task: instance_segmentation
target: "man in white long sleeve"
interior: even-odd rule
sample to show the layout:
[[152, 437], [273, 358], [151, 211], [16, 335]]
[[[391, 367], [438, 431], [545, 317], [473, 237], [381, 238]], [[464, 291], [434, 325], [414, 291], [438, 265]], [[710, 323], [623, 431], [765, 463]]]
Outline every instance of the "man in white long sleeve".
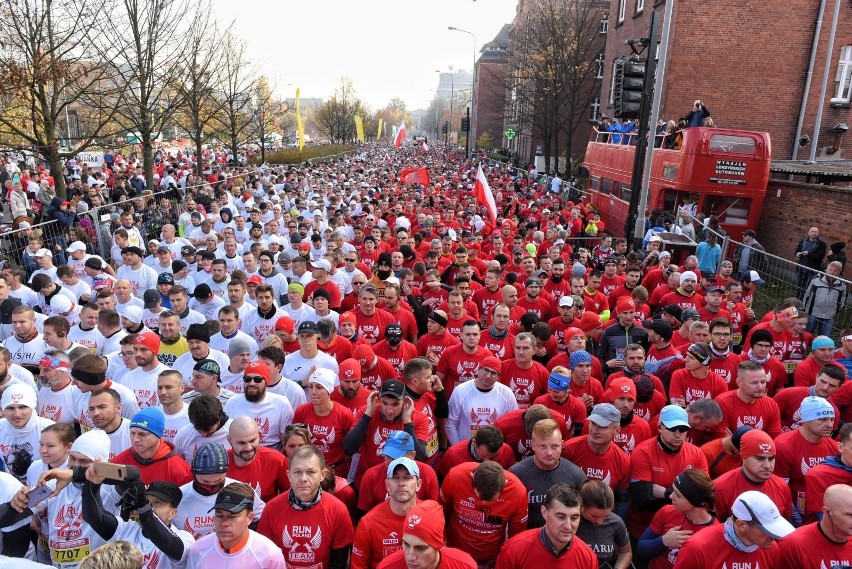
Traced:
[[497, 419], [510, 411], [518, 409], [518, 404], [514, 394], [509, 387], [499, 382], [502, 365], [500, 360], [492, 355], [482, 359], [475, 380], [460, 384], [453, 392], [449, 401], [449, 416], [446, 426], [447, 437], [450, 445], [474, 437], [479, 427], [483, 425], [493, 425]]

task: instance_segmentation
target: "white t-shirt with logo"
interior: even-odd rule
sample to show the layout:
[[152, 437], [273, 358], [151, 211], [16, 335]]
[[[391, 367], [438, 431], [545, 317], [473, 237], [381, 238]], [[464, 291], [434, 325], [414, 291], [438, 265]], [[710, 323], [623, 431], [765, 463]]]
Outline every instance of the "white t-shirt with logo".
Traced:
[[70, 382], [66, 387], [58, 391], [54, 391], [49, 387], [41, 387], [38, 393], [38, 404], [37, 411], [39, 416], [49, 419], [54, 422], [59, 422], [68, 424], [73, 426], [76, 418], [76, 401], [80, 393], [79, 389]]
[[[177, 511], [176, 517], [171, 521], [174, 526], [191, 534], [197, 540], [214, 532], [213, 524], [214, 512], [209, 511], [214, 507], [217, 495], [203, 496], [193, 489], [193, 482], [189, 482], [180, 487], [183, 497]], [[265, 502], [259, 498], [259, 492], [255, 492], [253, 514], [255, 523], [259, 520], [265, 506]], [[225, 486], [239, 481], [226, 477], [224, 482]]]
[[286, 427], [292, 423], [293, 409], [287, 398], [276, 394], [267, 392], [261, 401], [254, 403], [247, 400], [245, 394], [236, 395], [229, 400], [224, 408], [226, 414], [232, 418], [246, 416], [254, 419], [258, 426], [260, 434], [260, 444], [269, 447], [279, 447], [281, 442], [280, 435], [285, 431]]
[[161, 372], [171, 369], [167, 366], [158, 362], [155, 368], [149, 371], [145, 371], [141, 366], [127, 372], [121, 379], [120, 383], [134, 392], [139, 407], [142, 408], [157, 406], [159, 403], [157, 396], [158, 377]]

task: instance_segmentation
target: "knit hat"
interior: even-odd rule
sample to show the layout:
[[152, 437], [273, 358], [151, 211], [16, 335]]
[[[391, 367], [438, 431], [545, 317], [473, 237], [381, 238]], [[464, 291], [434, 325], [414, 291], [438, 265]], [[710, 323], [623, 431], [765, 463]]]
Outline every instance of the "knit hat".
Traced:
[[155, 354], [159, 354], [161, 344], [160, 337], [153, 332], [147, 332], [137, 335], [134, 341], [134, 345], [140, 345], [145, 347]]
[[359, 361], [352, 358], [348, 358], [339, 364], [339, 377], [349, 381], [356, 379], [360, 380], [362, 376], [361, 371], [361, 366]]
[[174, 285], [175, 281], [172, 273], [168, 272], [164, 272], [159, 275], [157, 280], [157, 284], [167, 284]]
[[372, 366], [376, 358], [375, 354], [371, 346], [367, 344], [359, 344], [354, 350], [352, 355], [354, 359], [358, 360], [363, 369]]
[[208, 443], [198, 448], [192, 460], [191, 467], [193, 474], [198, 475], [207, 475], [222, 474], [227, 472], [229, 464], [228, 456], [224, 447], [218, 443]]
[[346, 312], [339, 315], [338, 326], [342, 325], [344, 323], [349, 323], [353, 325], [357, 326], [357, 319], [354, 313], [350, 312]]
[[189, 325], [185, 336], [188, 341], [192, 340], [196, 340], [209, 343], [211, 338], [209, 328], [206, 323], [197, 323]]
[[823, 348], [837, 349], [834, 342], [830, 337], [826, 336], [817, 336], [813, 341], [811, 345], [812, 350]]
[[710, 365], [712, 359], [712, 355], [709, 350], [700, 344], [691, 344], [687, 350], [687, 354], [692, 355], [701, 365], [706, 367]]
[[616, 314], [620, 314], [624, 312], [634, 311], [636, 310], [636, 306], [633, 300], [629, 297], [621, 297], [616, 304]]
[[143, 317], [143, 309], [137, 306], [130, 306], [125, 309], [121, 316], [126, 319], [135, 324], [139, 324], [142, 323]]
[[228, 349], [228, 354], [229, 358], [233, 357], [240, 354], [247, 353], [251, 353], [251, 347], [248, 341], [244, 339], [240, 338], [235, 338], [229, 342]]
[[37, 396], [34, 390], [30, 386], [23, 384], [17, 383], [11, 385], [3, 391], [1, 402], [2, 402], [2, 410], [11, 405], [22, 405], [34, 410], [37, 406]]
[[599, 315], [593, 312], [588, 311], [583, 314], [577, 326], [585, 333], [592, 331], [602, 326], [602, 321]]
[[485, 368], [490, 369], [495, 371], [499, 374], [502, 370], [502, 363], [499, 359], [492, 355], [484, 357], [480, 363], [480, 368]]
[[337, 378], [333, 371], [323, 368], [318, 368], [309, 376], [309, 384], [314, 383], [323, 387], [329, 394], [333, 393], [335, 384]]
[[617, 379], [613, 380], [608, 391], [608, 399], [614, 402], [617, 398], [626, 397], [632, 398], [635, 402], [637, 398], [637, 390], [635, 382], [631, 379], [626, 377], [622, 377]]
[[188, 267], [187, 263], [181, 260], [176, 260], [171, 263], [172, 275], [176, 274], [182, 270], [186, 269]]
[[432, 500], [418, 501], [410, 511], [404, 522], [403, 533], [413, 536], [421, 540], [434, 549], [439, 550], [444, 547], [444, 534], [445, 516], [442, 507], [436, 502]]
[[219, 364], [214, 360], [205, 358], [200, 360], [195, 363], [193, 367], [193, 371], [198, 371], [205, 374], [217, 376], [221, 374], [221, 368]]
[[292, 318], [286, 315], [283, 315], [276, 320], [275, 327], [276, 330], [280, 330], [286, 332], [290, 334], [294, 333], [295, 327], [295, 323]]
[[685, 271], [681, 274], [679, 283], [680, 282], [681, 287], [687, 280], [691, 280], [695, 282], [698, 281], [696, 273], [692, 271]]
[[571, 353], [570, 358], [570, 369], [573, 371], [576, 366], [582, 363], [592, 364], [592, 357], [586, 350], [580, 350], [575, 352]]
[[835, 415], [834, 407], [824, 398], [816, 396], [808, 396], [803, 399], [798, 410], [802, 423], [825, 418], [834, 419]]
[[109, 453], [111, 445], [110, 440], [106, 432], [100, 429], [93, 429], [82, 434], [76, 438], [71, 447], [71, 451], [79, 453], [94, 461], [99, 460], [105, 462], [109, 460]]
[[258, 375], [265, 378], [267, 385], [269, 382], [271, 374], [268, 365], [263, 361], [260, 360], [249, 363], [244, 372], [243, 377], [251, 375]]
[[304, 295], [304, 286], [300, 283], [296, 283], [295, 281], [294, 283], [290, 283], [288, 286], [288, 293], [291, 292], [295, 292], [302, 296]]
[[742, 435], [740, 446], [740, 457], [744, 460], [753, 456], [763, 454], [776, 454], [776, 448], [773, 439], [765, 431], [754, 429]]
[[162, 438], [164, 431], [164, 414], [159, 408], [153, 407], [148, 407], [141, 410], [134, 415], [130, 423], [129, 427], [143, 429], [153, 434], [159, 438]]
[[773, 337], [771, 333], [767, 330], [763, 329], [756, 329], [752, 334], [750, 338], [750, 347], [754, 347], [756, 343], [761, 342], [765, 342], [771, 345], [773, 344]]

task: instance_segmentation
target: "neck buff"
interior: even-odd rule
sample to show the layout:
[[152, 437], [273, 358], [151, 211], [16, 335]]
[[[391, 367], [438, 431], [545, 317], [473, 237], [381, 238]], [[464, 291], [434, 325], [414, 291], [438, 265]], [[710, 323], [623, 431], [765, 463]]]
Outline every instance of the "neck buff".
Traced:
[[307, 501], [303, 501], [297, 498], [293, 490], [291, 489], [288, 494], [289, 501], [294, 510], [305, 510], [309, 509], [313, 507], [320, 502], [322, 494], [322, 489], [320, 488], [316, 496], [313, 500]]
[[763, 365], [767, 362], [768, 362], [771, 356], [771, 353], [766, 356], [765, 358], [761, 359], [758, 358], [754, 355], [752, 350], [750, 349], [747, 353], [750, 360], [761, 365]]
[[757, 544], [749, 546], [745, 545], [736, 533], [734, 523], [734, 518], [730, 517], [724, 524], [724, 538], [729, 544], [737, 550], [746, 553], [753, 553], [760, 547]]
[[714, 357], [719, 358], [725, 358], [731, 353], [729, 345], [724, 351], [719, 351], [711, 342], [709, 345], [710, 350]]

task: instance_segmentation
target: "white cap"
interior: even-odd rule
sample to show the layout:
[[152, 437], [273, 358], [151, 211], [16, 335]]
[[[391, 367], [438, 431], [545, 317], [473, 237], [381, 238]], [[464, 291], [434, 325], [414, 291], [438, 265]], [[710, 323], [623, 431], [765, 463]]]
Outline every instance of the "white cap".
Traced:
[[66, 253], [67, 252], [71, 253], [77, 251], [85, 251], [87, 246], [81, 241], [75, 241], [70, 244], [66, 249]]
[[37, 397], [33, 388], [25, 384], [17, 383], [10, 386], [3, 391], [1, 402], [3, 410], [10, 405], [23, 405], [35, 410], [37, 404]]
[[50, 303], [49, 303], [52, 310], [59, 313], [67, 313], [73, 309], [74, 303], [69, 299], [63, 295], [57, 294], [51, 298]]
[[132, 322], [136, 324], [141, 324], [142, 320], [143, 309], [137, 306], [130, 306], [125, 308], [121, 316]]
[[737, 497], [732, 507], [732, 513], [737, 519], [750, 522], [770, 537], [777, 539], [784, 538], [794, 531], [794, 527], [782, 516], [776, 506], [769, 497], [761, 492], [752, 490], [744, 492]]
[[664, 250], [659, 253], [659, 258], [667, 257], [671, 257], [671, 253], [665, 250]]
[[570, 295], [564, 295], [560, 298], [558, 306], [561, 307], [565, 306], [566, 307], [573, 307], [574, 305], [574, 300], [572, 296]]
[[320, 259], [311, 261], [311, 267], [325, 270], [330, 273], [332, 268], [329, 261], [325, 259]]
[[654, 235], [649, 238], [649, 242], [662, 242], [662, 238], [656, 235]]
[[35, 257], [43, 257], [47, 256], [52, 257], [53, 255], [51, 251], [47, 249], [43, 248], [41, 248], [32, 255]]

